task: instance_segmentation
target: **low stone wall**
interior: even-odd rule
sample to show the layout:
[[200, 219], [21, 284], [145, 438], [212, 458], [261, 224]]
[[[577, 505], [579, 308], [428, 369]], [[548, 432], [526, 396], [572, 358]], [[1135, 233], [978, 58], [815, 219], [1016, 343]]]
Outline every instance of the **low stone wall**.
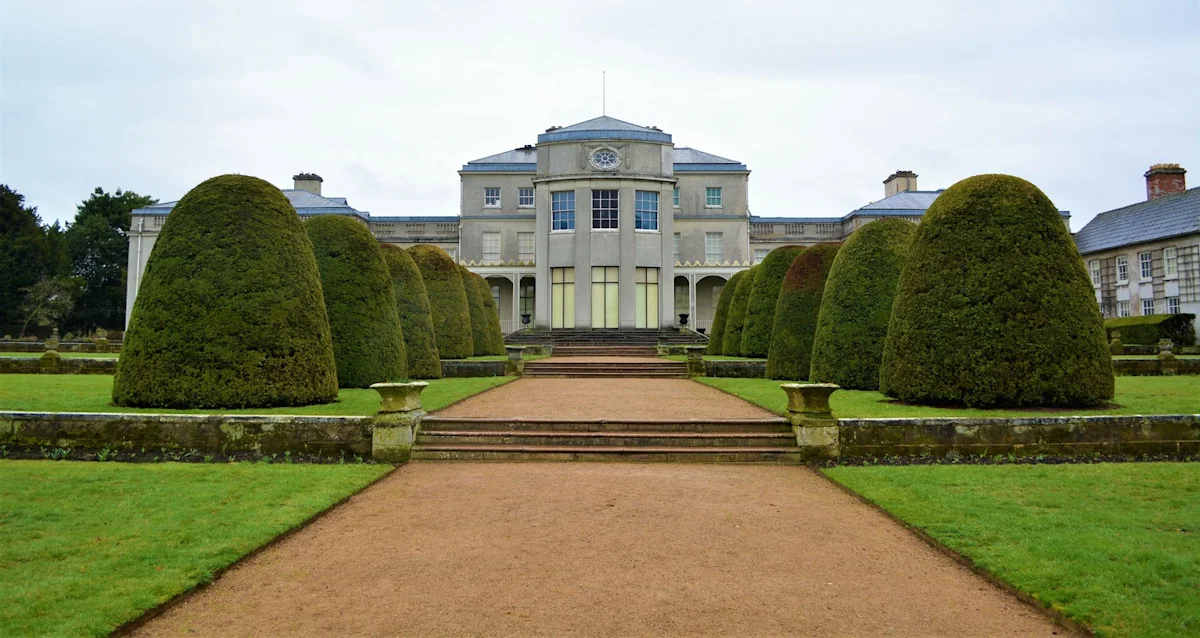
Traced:
[[505, 376], [506, 362], [502, 360], [497, 361], [441, 360], [442, 368], [442, 376], [446, 378], [485, 377]]
[[52, 359], [47, 359], [40, 357], [4, 357], [0, 354], [0, 374], [115, 374], [118, 359], [114, 358], [69, 358], [59, 357]]
[[[45, 342], [0, 341], [0, 352], [33, 352], [42, 353], [46, 351]], [[96, 352], [95, 342], [87, 341], [77, 342], [60, 342], [57, 351], [62, 352]], [[120, 353], [122, 342], [109, 342], [106, 352]]]
[[301, 453], [333, 457], [357, 455], [368, 458], [371, 454], [374, 417], [330, 416], [274, 416], [101, 413], [0, 412], [0, 444], [68, 448], [121, 449], [162, 448], [208, 452], [257, 452], [263, 454]]
[[[1163, 364], [1158, 358], [1151, 359], [1113, 359], [1114, 374], [1118, 376], [1156, 376], [1163, 375]], [[1177, 358], [1174, 360], [1175, 368], [1173, 374], [1182, 375], [1200, 375], [1200, 359], [1193, 359]]]
[[705, 376], [712, 377], [747, 378], [766, 378], [766, 361], [705, 360]]
[[844, 457], [927, 456], [943, 457], [953, 453], [966, 456], [1018, 455], [1090, 456], [1095, 454], [1132, 455], [1154, 454], [1183, 455], [1200, 453], [1200, 415], [1133, 415], [1008, 418], [838, 419], [839, 456]]

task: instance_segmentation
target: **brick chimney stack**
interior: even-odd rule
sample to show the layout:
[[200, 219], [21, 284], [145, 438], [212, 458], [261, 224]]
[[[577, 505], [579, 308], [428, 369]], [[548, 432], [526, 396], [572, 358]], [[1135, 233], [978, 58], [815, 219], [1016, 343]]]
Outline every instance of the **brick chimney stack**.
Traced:
[[1186, 190], [1185, 170], [1177, 164], [1155, 164], [1145, 173], [1148, 202], [1165, 196], [1181, 193]]
[[317, 195], [321, 195], [321, 186], [323, 179], [318, 175], [311, 173], [300, 173], [293, 176], [295, 190], [303, 190]]
[[885, 186], [885, 197], [889, 197], [900, 192], [913, 191], [917, 190], [917, 179], [918, 175], [911, 171], [903, 170], [898, 170], [882, 182]]

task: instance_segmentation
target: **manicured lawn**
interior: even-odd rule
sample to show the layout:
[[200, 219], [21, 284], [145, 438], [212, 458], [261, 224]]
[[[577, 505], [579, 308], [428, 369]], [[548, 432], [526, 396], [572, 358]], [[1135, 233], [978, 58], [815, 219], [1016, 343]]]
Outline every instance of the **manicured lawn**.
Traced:
[[[374, 415], [379, 408], [379, 394], [371, 389], [345, 389], [340, 391], [338, 401], [328, 404], [298, 407], [221, 411], [217, 410], [171, 410], [156, 408], [119, 408], [111, 405], [112, 375], [0, 375], [0, 410], [67, 412], [126, 412], [325, 415]], [[513, 380], [517, 377], [443, 378], [429, 381], [429, 387], [421, 394], [426, 411], [433, 411], [470, 396]]]
[[[1157, 360], [1157, 355], [1113, 355], [1113, 359], [1123, 359], [1146, 360]], [[1182, 355], [1176, 354], [1176, 359], [1196, 359], [1200, 358], [1200, 355]]]
[[[119, 358], [120, 353], [101, 353], [79, 352], [59, 352], [59, 355], [64, 358], [76, 358], [109, 359]], [[0, 358], [40, 358], [46, 353], [42, 352], [0, 352]]]
[[[766, 361], [766, 359], [760, 358], [755, 358], [721, 355], [704, 355], [703, 360], [720, 361]], [[675, 361], [686, 361], [686, 355], [665, 355], [661, 357]]]
[[31, 461], [0, 461], [0, 601], [0, 635], [103, 635], [178, 594], [212, 578], [213, 573], [363, 487], [392, 469], [390, 465], [143, 464]]
[[[847, 418], [967, 416], [971, 417], [994, 416], [999, 417], [1053, 415], [1188, 414], [1200, 413], [1200, 376], [1175, 376], [1171, 377], [1116, 377], [1116, 395], [1114, 401], [1120, 407], [1109, 409], [994, 410], [934, 407], [895, 404], [879, 392], [840, 390], [831, 395], [831, 407], [835, 416]], [[784, 414], [786, 407], [786, 395], [779, 387], [782, 382], [775, 380], [697, 377], [698, 381], [730, 393], [778, 414]]]
[[1104, 635], [1129, 636], [1198, 635], [1200, 626], [1200, 463], [1129, 463], [1096, 465], [845, 467], [826, 469], [824, 473], [960, 553], [994, 575]]

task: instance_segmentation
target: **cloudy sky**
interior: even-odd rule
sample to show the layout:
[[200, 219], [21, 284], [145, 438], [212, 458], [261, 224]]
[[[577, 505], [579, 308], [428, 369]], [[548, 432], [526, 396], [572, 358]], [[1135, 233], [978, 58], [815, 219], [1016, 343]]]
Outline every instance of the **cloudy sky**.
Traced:
[[1151, 163], [1175, 162], [1192, 169], [1191, 184], [1200, 185], [1200, 7], [1196, 0], [1013, 0], [984, 3], [944, 0], [821, 2], [576, 2], [240, 1], [225, 2], [1, 0], [0, 5], [0, 181], [22, 192], [47, 220], [72, 218], [76, 206], [95, 186], [130, 189], [171, 201], [208, 176], [231, 172], [257, 175], [285, 188], [296, 171], [322, 174], [326, 195], [346, 196], [354, 207], [380, 215], [450, 215], [459, 212], [457, 170], [466, 161], [534, 142], [539, 131], [600, 115], [600, 72], [607, 71], [607, 114], [674, 134], [675, 143], [743, 161], [751, 168], [751, 212], [771, 216], [837, 216], [883, 196], [882, 180], [898, 168], [916, 171], [922, 188], [934, 190], [981, 171], [1012, 173], [1036, 182], [1060, 208], [1071, 210], [1076, 231], [1097, 212], [1145, 199], [1143, 173]]

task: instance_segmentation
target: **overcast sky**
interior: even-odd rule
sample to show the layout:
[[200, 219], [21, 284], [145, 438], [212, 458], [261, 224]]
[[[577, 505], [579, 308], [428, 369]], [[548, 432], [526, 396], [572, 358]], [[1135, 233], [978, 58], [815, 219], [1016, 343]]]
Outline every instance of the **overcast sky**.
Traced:
[[232, 172], [256, 175], [284, 188], [300, 170], [324, 176], [324, 192], [377, 215], [457, 215], [460, 166], [470, 160], [535, 142], [545, 128], [589, 119], [601, 113], [601, 71], [607, 71], [607, 114], [671, 133], [676, 143], [742, 161], [750, 167], [750, 206], [754, 215], [837, 216], [883, 196], [882, 180], [898, 168], [916, 171], [923, 189], [944, 188], [971, 174], [1002, 171], [1034, 181], [1060, 208], [1072, 211], [1075, 231], [1096, 213], [1145, 199], [1143, 174], [1151, 163], [1174, 162], [1192, 170], [1191, 185], [1200, 185], [1200, 3], [1195, 0], [1084, 0], [776, 2], [495, 2], [315, 1], [151, 2], [0, 0], [0, 180], [27, 196], [45, 220], [68, 220], [93, 187], [128, 189], [172, 201], [209, 176]]

